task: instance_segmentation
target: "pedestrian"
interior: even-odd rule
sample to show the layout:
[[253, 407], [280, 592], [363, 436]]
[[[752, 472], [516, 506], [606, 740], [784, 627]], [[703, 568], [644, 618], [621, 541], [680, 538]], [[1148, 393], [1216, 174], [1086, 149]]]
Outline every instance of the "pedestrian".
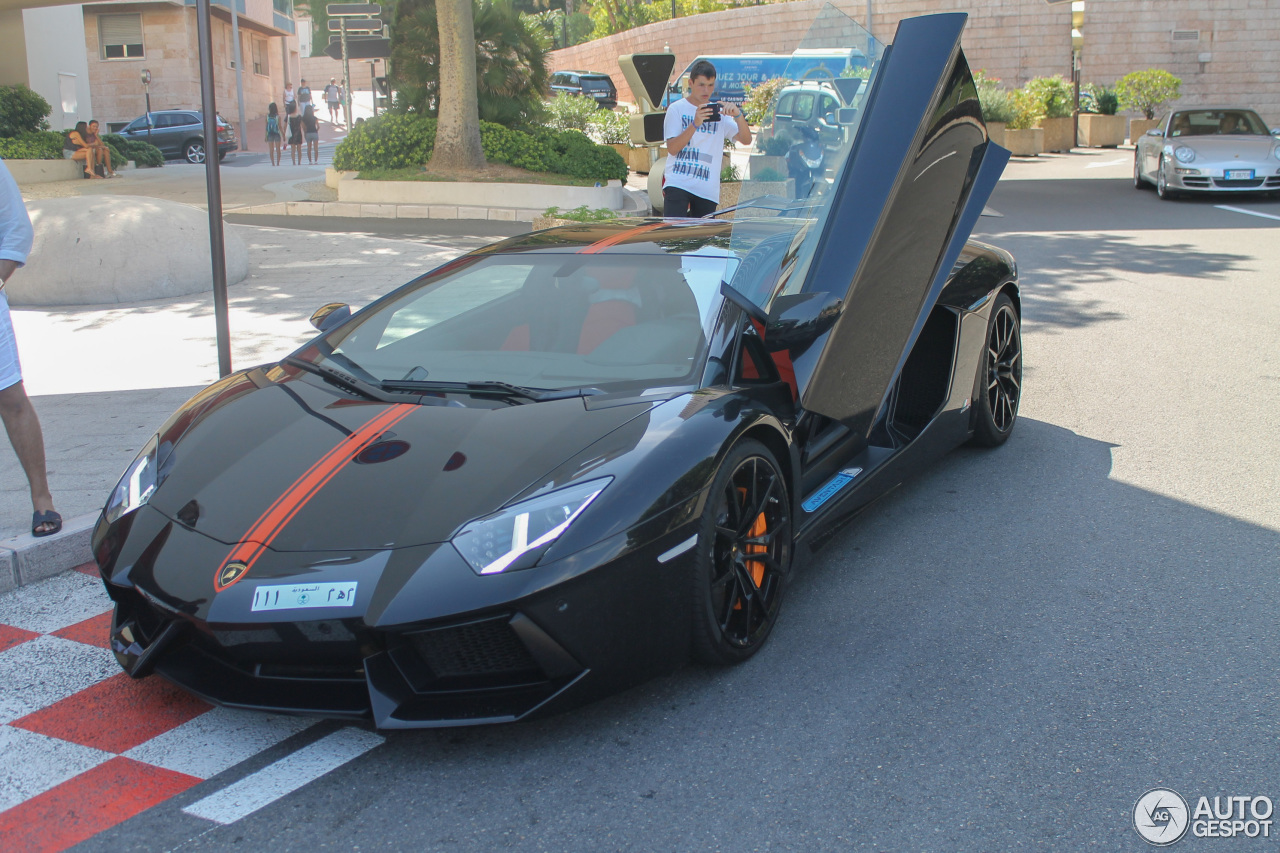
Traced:
[[304, 109], [301, 122], [307, 148], [307, 159], [309, 164], [319, 161], [318, 145], [319, 133], [318, 118], [311, 104], [307, 104]]
[[336, 84], [336, 78], [331, 78], [330, 83], [325, 87], [324, 92], [326, 102], [331, 118], [331, 123], [335, 125], [341, 125], [339, 114], [342, 97], [342, 88]]
[[281, 162], [283, 133], [278, 108], [276, 102], [270, 102], [268, 109], [268, 115], [266, 121], [266, 140], [270, 161], [273, 166], [279, 166]]
[[87, 140], [88, 132], [87, 122], [81, 121], [66, 135], [70, 147], [69, 159], [84, 161], [84, 177], [89, 178], [101, 178], [96, 172], [96, 166], [99, 160], [98, 150], [88, 144]]
[[89, 147], [95, 149], [98, 165], [103, 166], [106, 172], [106, 177], [111, 178], [118, 177], [113, 167], [111, 150], [99, 134], [99, 121], [91, 120], [87, 126], [87, 132], [83, 139]]
[[297, 92], [298, 109], [303, 112], [308, 106], [312, 106], [312, 92], [304, 77], [300, 82], [300, 86]]
[[296, 112], [288, 118], [289, 137], [288, 141], [291, 149], [291, 158], [294, 165], [301, 165], [303, 135], [302, 126], [302, 117]]
[[55, 509], [48, 485], [43, 438], [37, 414], [25, 392], [13, 328], [4, 285], [26, 261], [33, 242], [33, 230], [20, 192], [6, 165], [0, 159], [0, 414], [10, 441], [28, 480], [33, 507], [31, 534], [38, 537], [51, 535], [62, 530], [62, 518]]
[[283, 101], [284, 99], [285, 110], [286, 116], [291, 116], [297, 111], [296, 96], [293, 88], [293, 84], [290, 81], [285, 87]]
[[690, 94], [669, 106], [664, 123], [664, 134], [668, 154], [663, 179], [664, 217], [702, 217], [714, 212], [719, 202], [721, 161], [725, 139], [734, 139], [744, 145], [752, 142], [752, 135], [739, 107], [730, 103], [710, 104], [715, 87], [716, 70], [710, 62], [701, 59], [690, 69]]

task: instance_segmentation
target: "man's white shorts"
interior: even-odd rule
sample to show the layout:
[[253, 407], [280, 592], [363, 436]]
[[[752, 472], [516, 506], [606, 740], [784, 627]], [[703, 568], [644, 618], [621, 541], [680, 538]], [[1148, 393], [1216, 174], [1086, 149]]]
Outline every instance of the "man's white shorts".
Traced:
[[20, 363], [7, 298], [4, 291], [0, 288], [0, 390], [11, 387], [22, 380]]

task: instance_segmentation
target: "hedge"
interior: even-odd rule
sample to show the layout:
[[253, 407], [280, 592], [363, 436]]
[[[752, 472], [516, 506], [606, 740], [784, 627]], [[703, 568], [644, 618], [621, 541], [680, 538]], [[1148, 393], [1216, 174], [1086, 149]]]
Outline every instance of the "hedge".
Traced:
[[0, 158], [7, 159], [55, 160], [63, 158], [63, 148], [64, 134], [54, 131], [28, 131], [11, 138], [0, 137]]
[[[482, 147], [487, 161], [507, 164], [530, 171], [555, 173], [586, 180], [626, 180], [628, 167], [622, 157], [611, 147], [596, 144], [582, 132], [575, 130], [538, 130], [526, 132], [483, 121], [480, 125]], [[334, 168], [345, 171], [404, 168], [426, 164], [434, 145], [437, 121], [433, 118], [393, 113], [359, 124], [335, 150]]]

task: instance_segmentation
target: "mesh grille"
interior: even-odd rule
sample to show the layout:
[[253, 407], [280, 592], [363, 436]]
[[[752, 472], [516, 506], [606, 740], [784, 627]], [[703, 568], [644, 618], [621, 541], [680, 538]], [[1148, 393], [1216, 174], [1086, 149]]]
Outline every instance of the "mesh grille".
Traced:
[[493, 675], [537, 670], [536, 664], [505, 619], [494, 619], [460, 626], [418, 633], [411, 636], [414, 648], [438, 678], [462, 676]]

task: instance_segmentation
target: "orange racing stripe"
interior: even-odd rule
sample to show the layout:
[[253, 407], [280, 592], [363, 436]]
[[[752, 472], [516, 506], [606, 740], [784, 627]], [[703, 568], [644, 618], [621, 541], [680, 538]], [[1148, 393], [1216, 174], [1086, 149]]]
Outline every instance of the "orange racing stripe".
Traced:
[[666, 226], [667, 222], [657, 222], [633, 228], [603, 239], [578, 250], [577, 254], [596, 254], [610, 247], [621, 243], [629, 238]]
[[[387, 408], [341, 441], [297, 479], [253, 524], [215, 574], [215, 592], [222, 592], [245, 577], [256, 560], [310, 499], [359, 453], [417, 407], [412, 404], [396, 404]], [[246, 568], [225, 585], [221, 583], [222, 572], [230, 563], [242, 562]]]

